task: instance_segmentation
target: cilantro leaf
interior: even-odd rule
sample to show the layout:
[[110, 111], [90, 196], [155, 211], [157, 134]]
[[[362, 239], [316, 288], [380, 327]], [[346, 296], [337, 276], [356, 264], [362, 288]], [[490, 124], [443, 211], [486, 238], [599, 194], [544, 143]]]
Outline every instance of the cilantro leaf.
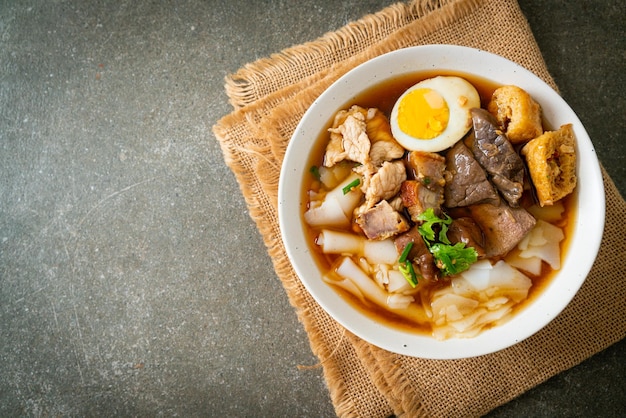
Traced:
[[[435, 214], [433, 209], [429, 208], [417, 217], [418, 220], [424, 222], [418, 227], [418, 231], [422, 236], [429, 250], [433, 255], [435, 259], [435, 263], [443, 276], [454, 275], [469, 269], [470, 266], [477, 261], [477, 251], [472, 247], [465, 247], [465, 243], [457, 243], [452, 245], [447, 236], [448, 227], [452, 222], [452, 218], [446, 214], [442, 214], [445, 218], [440, 218]], [[439, 233], [435, 234], [435, 226], [439, 226]]]
[[448, 225], [452, 222], [452, 218], [445, 214], [444, 213], [445, 219], [439, 218], [434, 212], [433, 208], [429, 208], [418, 216], [417, 220], [424, 222], [417, 228], [419, 232], [426, 241], [427, 245], [431, 245], [436, 240], [433, 226], [438, 225], [441, 227], [438, 235], [438, 240], [446, 244], [451, 244], [447, 237]]
[[477, 261], [477, 251], [472, 247], [468, 247], [466, 248], [464, 243], [458, 243], [454, 245], [436, 243], [430, 247], [430, 250], [436, 260], [436, 264], [444, 276], [450, 275], [454, 275], [469, 269], [471, 265]]

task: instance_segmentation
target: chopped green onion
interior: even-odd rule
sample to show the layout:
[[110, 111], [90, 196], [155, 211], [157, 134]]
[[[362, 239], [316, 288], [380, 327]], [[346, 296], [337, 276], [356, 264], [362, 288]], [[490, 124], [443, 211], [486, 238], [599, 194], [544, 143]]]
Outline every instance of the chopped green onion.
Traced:
[[321, 176], [318, 167], [315, 165], [314, 165], [310, 167], [309, 172], [314, 176], [316, 180], [320, 180]]
[[410, 285], [414, 288], [418, 285], [418, 279], [412, 264], [409, 260], [399, 265], [399, 270]]
[[405, 263], [406, 260], [411, 249], [413, 245], [413, 242], [411, 241], [407, 243], [407, 244], [404, 248], [402, 253], [398, 261], [401, 264]]
[[418, 282], [417, 275], [411, 262], [407, 258], [411, 250], [414, 243], [412, 241], [407, 243], [402, 252], [398, 260], [399, 266], [399, 270], [410, 285], [415, 288]]
[[360, 178], [359, 180], [358, 178], [351, 182], [342, 189], [344, 195], [350, 192], [353, 188], [357, 187], [360, 183]]

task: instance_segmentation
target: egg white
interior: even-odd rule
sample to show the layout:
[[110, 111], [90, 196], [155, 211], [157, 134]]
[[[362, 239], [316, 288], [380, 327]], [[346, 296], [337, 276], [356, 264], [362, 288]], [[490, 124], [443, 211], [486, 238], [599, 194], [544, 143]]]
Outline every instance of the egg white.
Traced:
[[[472, 120], [470, 112], [471, 108], [480, 107], [480, 97], [475, 87], [464, 78], [453, 76], [438, 76], [420, 82], [406, 90], [395, 103], [390, 116], [390, 120], [392, 133], [397, 142], [409, 151], [439, 152], [452, 146], [468, 132], [472, 125]], [[403, 98], [411, 91], [422, 88], [434, 90], [445, 100], [449, 109], [449, 119], [446, 128], [436, 137], [429, 139], [417, 138], [407, 134], [400, 129], [398, 122], [398, 116], [399, 106]]]

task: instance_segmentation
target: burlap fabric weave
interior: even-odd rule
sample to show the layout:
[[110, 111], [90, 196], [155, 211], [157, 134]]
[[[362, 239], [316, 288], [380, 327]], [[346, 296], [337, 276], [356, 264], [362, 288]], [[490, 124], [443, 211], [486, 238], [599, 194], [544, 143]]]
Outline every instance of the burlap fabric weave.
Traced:
[[336, 79], [355, 66], [378, 55], [403, 47], [438, 43], [464, 45], [497, 53], [526, 67], [556, 89], [525, 18], [515, 0], [418, 0], [409, 4], [399, 3], [310, 42], [247, 65], [227, 79], [226, 91], [235, 110], [220, 120], [214, 129], [226, 162], [236, 175], [250, 212], [264, 240], [278, 276], [309, 337], [312, 350], [320, 360], [335, 409], [339, 416], [384, 417], [394, 414], [400, 416], [479, 416], [508, 401], [548, 378], [575, 365], [626, 336], [626, 283], [622, 280], [620, 263], [626, 256], [624, 213], [626, 204], [604, 171], [607, 202], [606, 229], [598, 259], [584, 285], [571, 304], [547, 327], [526, 341], [494, 354], [468, 359], [449, 361], [426, 360], [394, 354], [370, 345], [342, 328], [319, 307], [302, 285], [290, 265], [282, 243], [277, 216], [277, 194], [279, 173], [285, 149], [298, 122], [312, 101]]

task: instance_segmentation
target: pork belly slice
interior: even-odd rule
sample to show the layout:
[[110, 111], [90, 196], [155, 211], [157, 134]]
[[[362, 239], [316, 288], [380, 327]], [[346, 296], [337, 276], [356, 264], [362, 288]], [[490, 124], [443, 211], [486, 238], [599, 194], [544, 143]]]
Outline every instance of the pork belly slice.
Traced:
[[475, 158], [491, 177], [494, 184], [508, 203], [514, 207], [518, 206], [523, 192], [524, 165], [521, 159], [506, 136], [501, 130], [495, 118], [484, 109], [474, 108], [471, 111], [474, 131], [469, 139], [470, 145]]
[[430, 190], [423, 184], [416, 180], [407, 180], [402, 183], [400, 190], [400, 194], [402, 202], [413, 221], [418, 223], [418, 216], [431, 207], [437, 215], [441, 214], [441, 205], [443, 202], [443, 193]]
[[356, 221], [367, 237], [372, 240], [382, 240], [399, 234], [408, 230], [410, 226], [406, 219], [391, 206], [385, 199], [378, 203], [378, 204], [362, 213], [356, 217]]
[[416, 225], [404, 233], [399, 235], [393, 240], [399, 255], [402, 254], [406, 246], [412, 241], [413, 245], [407, 257], [407, 259], [415, 264], [419, 269], [421, 276], [428, 281], [437, 281], [439, 278], [439, 269], [436, 267], [434, 258], [432, 254], [428, 249], [420, 233], [419, 233], [417, 225]]
[[524, 209], [520, 207], [516, 208], [511, 207], [502, 201], [500, 205], [484, 204], [473, 205], [468, 207], [471, 216], [481, 229], [485, 238], [484, 252], [486, 257], [500, 257], [505, 255], [517, 245], [530, 231], [536, 225], [536, 219]]
[[472, 152], [462, 141], [458, 141], [446, 154], [446, 180], [444, 188], [445, 206], [449, 208], [466, 206], [479, 203], [490, 203], [497, 204], [499, 201], [499, 196], [493, 185], [488, 181], [486, 172], [476, 160]]
[[444, 174], [446, 167], [446, 162], [445, 158], [435, 153], [413, 151], [408, 154], [407, 161], [409, 170], [412, 170], [412, 179], [404, 181], [400, 189], [400, 193], [403, 203], [411, 217], [412, 221], [417, 221], [417, 217], [427, 209], [432, 208], [437, 214], [441, 213], [441, 206], [444, 201], [444, 189], [445, 181]]
[[411, 151], [406, 158], [409, 166], [413, 171], [413, 176], [415, 180], [419, 181], [428, 188], [434, 191], [439, 191], [445, 184], [444, 172], [446, 167], [446, 161], [444, 157], [436, 153], [416, 151]]

